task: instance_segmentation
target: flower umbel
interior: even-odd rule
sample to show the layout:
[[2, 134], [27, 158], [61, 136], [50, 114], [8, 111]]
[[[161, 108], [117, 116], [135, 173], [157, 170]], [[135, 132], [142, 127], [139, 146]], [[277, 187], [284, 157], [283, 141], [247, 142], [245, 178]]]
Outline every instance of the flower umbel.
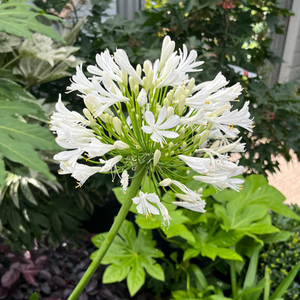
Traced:
[[[86, 107], [83, 112], [84, 116], [76, 112], [69, 111], [64, 105], [60, 97], [50, 122], [52, 131], [57, 134], [56, 143], [69, 150], [58, 153], [54, 158], [60, 162], [60, 174], [69, 174], [78, 180], [78, 186], [82, 186], [88, 178], [96, 173], [111, 174], [113, 181], [116, 176], [120, 178], [122, 189], [125, 194], [128, 186], [139, 174], [132, 175], [132, 171], [143, 167], [148, 175], [141, 178], [142, 186], [138, 197], [131, 196], [133, 203], [137, 205], [137, 211], [147, 217], [154, 215], [161, 215], [163, 224], [172, 222], [166, 204], [160, 196], [159, 189], [171, 189], [174, 197], [180, 200], [168, 202], [177, 206], [204, 213], [205, 201], [201, 199], [202, 190], [194, 191], [189, 188], [188, 182], [192, 180], [212, 185], [217, 189], [230, 188], [239, 191], [244, 180], [235, 177], [243, 172], [243, 167], [230, 161], [230, 152], [244, 152], [244, 145], [238, 137], [240, 130], [252, 132], [253, 122], [249, 110], [251, 103], [247, 102], [239, 109], [232, 110], [231, 102], [236, 101], [242, 90], [241, 85], [228, 86], [226, 78], [220, 73], [211, 81], [195, 84], [195, 78], [189, 78], [187, 73], [200, 72], [199, 66], [204, 62], [196, 61], [197, 53], [194, 49], [189, 53], [185, 45], [178, 51], [174, 51], [176, 43], [166, 36], [163, 42], [160, 58], [154, 62], [146, 61], [136, 67], [132, 66], [126, 52], [120, 48], [111, 56], [108, 50], [96, 55], [96, 65], [86, 67], [93, 77], [86, 76], [81, 65], [77, 67], [77, 73], [72, 78], [68, 91], [76, 91], [83, 100]], [[148, 183], [154, 190], [149, 193], [142, 192]], [[177, 175], [177, 169], [187, 171], [184, 176]]]

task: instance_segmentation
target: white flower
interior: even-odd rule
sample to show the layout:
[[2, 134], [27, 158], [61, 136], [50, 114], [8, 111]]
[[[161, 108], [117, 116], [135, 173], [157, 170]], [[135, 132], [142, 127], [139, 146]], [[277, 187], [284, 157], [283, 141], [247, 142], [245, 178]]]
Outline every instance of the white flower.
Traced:
[[72, 175], [70, 175], [78, 181], [78, 187], [81, 187], [86, 181], [89, 177], [101, 171], [101, 167], [92, 167], [82, 164], [76, 164]]
[[106, 161], [102, 159], [100, 159], [100, 162], [106, 165], [102, 166], [100, 172], [107, 172], [111, 170], [122, 158], [122, 157], [123, 156], [119, 155]]
[[183, 53], [180, 48], [179, 50], [180, 54], [180, 62], [176, 70], [186, 73], [191, 72], [198, 72], [203, 70], [201, 69], [193, 69], [203, 64], [205, 62], [203, 61], [197, 62], [195, 61], [197, 57], [197, 52], [194, 50], [191, 51], [189, 55], [188, 56], [188, 51], [186, 45], [183, 44]]
[[86, 95], [93, 90], [94, 90], [93, 84], [89, 81], [83, 73], [82, 68], [82, 64], [81, 64], [76, 67], [76, 75], [73, 75], [72, 78], [73, 81], [70, 82], [72, 82], [70, 87], [67, 87], [67, 90], [71, 92], [77, 90]]
[[108, 152], [115, 149], [117, 147], [113, 146], [115, 145], [105, 144], [101, 142], [96, 138], [92, 138], [88, 148], [86, 151], [87, 151], [90, 159], [98, 156], [102, 156], [106, 154]]
[[140, 77], [136, 71], [132, 66], [129, 61], [128, 57], [126, 53], [123, 49], [117, 49], [117, 50], [114, 54], [114, 58], [117, 63], [125, 72], [131, 76], [141, 85], [143, 85], [143, 82]]
[[208, 171], [209, 170], [210, 160], [209, 158], [191, 157], [190, 156], [178, 155], [179, 159], [183, 160], [186, 164], [194, 170], [199, 173], [204, 173]]
[[193, 203], [189, 202], [186, 202], [178, 201], [176, 202], [172, 202], [172, 204], [178, 206], [194, 211], [199, 212], [203, 212], [201, 213], [207, 212], [204, 210], [206, 203], [205, 201], [198, 201]]
[[60, 152], [53, 157], [54, 159], [64, 163], [64, 165], [73, 167], [77, 161], [84, 151], [84, 149], [77, 148], [77, 149], [72, 150], [68, 151], [64, 151]]
[[173, 180], [172, 180], [169, 178], [162, 180], [159, 184], [160, 186], [164, 187], [171, 186], [169, 185], [173, 184]]
[[206, 125], [207, 121], [204, 119], [205, 115], [205, 113], [202, 109], [198, 111], [193, 115], [193, 113], [196, 111], [192, 109], [190, 109], [190, 111], [183, 117], [181, 117], [178, 125]]
[[166, 221], [168, 223], [168, 227], [169, 227], [171, 218], [169, 215], [167, 208], [159, 201], [159, 198], [157, 203], [156, 203], [160, 210], [160, 212], [162, 216], [163, 220], [162, 225], [166, 225], [165, 224]]
[[64, 105], [61, 100], [61, 94], [59, 94], [58, 102], [56, 103], [55, 107], [57, 111], [58, 112], [54, 112], [49, 123], [51, 124], [50, 129], [51, 131], [55, 131], [59, 128], [61, 128], [61, 124], [63, 123], [70, 126], [85, 126], [90, 124], [90, 122], [83, 117], [83, 116], [78, 113], [74, 111], [69, 111]]
[[156, 124], [155, 122], [155, 118], [152, 112], [150, 111], [146, 111], [145, 115], [145, 119], [147, 123], [149, 126], [143, 126], [142, 129], [145, 133], [150, 134], [152, 134], [151, 139], [156, 142], [160, 142], [162, 146], [162, 142], [166, 143], [164, 137], [171, 138], [175, 138], [179, 136], [180, 135], [176, 132], [170, 131], [162, 131], [165, 129], [169, 129], [174, 127], [178, 125], [180, 118], [180, 117], [176, 115], [172, 116], [163, 123], [163, 122], [166, 118], [167, 114], [167, 110], [165, 106], [160, 110], [158, 118]]
[[124, 170], [121, 176], [121, 185], [124, 192], [125, 195], [128, 186], [129, 180], [129, 176], [127, 170]]
[[146, 105], [147, 103], [147, 94], [144, 89], [142, 89], [139, 94], [136, 100], [138, 103], [140, 107], [142, 107]]
[[152, 205], [147, 201], [149, 201], [156, 204], [159, 202], [159, 199], [157, 195], [153, 193], [149, 194], [147, 193], [143, 193], [141, 190], [139, 193], [139, 197], [135, 197], [132, 199], [133, 203], [137, 205], [136, 210], [137, 208], [138, 213], [142, 214], [147, 217], [151, 216], [151, 214], [159, 215], [159, 212], [157, 208]]
[[117, 82], [121, 83], [122, 81], [122, 73], [118, 66], [115, 63], [108, 50], [106, 49], [105, 51], [100, 54], [96, 54], [96, 61], [99, 68], [96, 66], [88, 66], [87, 69], [90, 73], [104, 77], [105, 73], [107, 73], [111, 79]]

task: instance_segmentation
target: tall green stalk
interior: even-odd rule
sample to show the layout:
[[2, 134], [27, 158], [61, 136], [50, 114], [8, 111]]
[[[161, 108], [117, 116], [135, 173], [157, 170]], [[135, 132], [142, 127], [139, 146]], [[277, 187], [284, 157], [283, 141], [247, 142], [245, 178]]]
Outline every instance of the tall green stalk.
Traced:
[[76, 287], [68, 299], [69, 300], [76, 300], [80, 295], [83, 290], [97, 269], [113, 241], [121, 226], [128, 213], [132, 203], [132, 198], [136, 196], [137, 192], [138, 192], [142, 181], [146, 172], [145, 163], [137, 167], [135, 174], [140, 174], [134, 178], [129, 189], [128, 190], [126, 199], [123, 204], [108, 234], [96, 255], [96, 256], [85, 273]]

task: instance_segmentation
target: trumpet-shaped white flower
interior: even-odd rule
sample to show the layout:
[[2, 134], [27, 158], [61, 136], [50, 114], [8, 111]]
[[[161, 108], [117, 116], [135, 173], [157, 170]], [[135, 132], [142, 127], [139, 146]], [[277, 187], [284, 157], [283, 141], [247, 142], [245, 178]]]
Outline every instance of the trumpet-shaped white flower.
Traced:
[[[251, 132], [252, 132], [253, 123], [253, 119], [254, 118], [250, 119], [249, 106], [248, 108], [249, 102], [250, 101], [246, 101], [242, 109], [241, 110], [237, 110], [237, 109], [231, 112], [227, 110], [219, 117], [206, 117], [206, 120], [210, 122], [216, 126], [218, 128], [219, 128], [224, 131], [227, 130], [227, 129], [229, 125], [229, 129], [233, 129], [233, 126], [236, 125], [242, 127]], [[223, 126], [226, 125], [228, 126]]]
[[167, 222], [169, 228], [171, 217], [169, 215], [167, 208], [159, 201], [156, 203], [159, 208], [163, 220], [162, 225], [165, 225], [165, 222]]
[[121, 49], [117, 49], [117, 50], [114, 54], [114, 58], [117, 63], [125, 72], [131, 76], [141, 85], [143, 85], [143, 82], [140, 77], [136, 71], [132, 66], [129, 61], [128, 57], [125, 51]]
[[106, 144], [105, 144], [101, 142], [96, 138], [92, 138], [88, 148], [86, 151], [87, 151], [90, 159], [98, 156], [102, 156], [109, 152], [110, 151], [116, 148], [114, 145]]
[[100, 172], [106, 172], [110, 171], [113, 167], [115, 167], [118, 162], [122, 159], [122, 156], [120, 155], [117, 156], [112, 158], [106, 161], [102, 159], [100, 159], [100, 162], [104, 164], [103, 168], [102, 166]]
[[80, 64], [80, 65], [76, 67], [76, 75], [73, 75], [70, 87], [67, 87], [67, 90], [70, 92], [74, 91], [78, 91], [86, 95], [92, 91], [93, 90], [94, 90], [93, 84], [87, 79], [82, 70], [82, 64]]
[[139, 193], [139, 197], [135, 197], [132, 199], [133, 203], [137, 205], [136, 210], [137, 208], [138, 213], [142, 214], [147, 217], [151, 216], [151, 214], [159, 215], [159, 210], [151, 204], [149, 202], [157, 204], [159, 201], [159, 199], [157, 195], [153, 193], [149, 194], [147, 193], [143, 193], [141, 190]]
[[88, 66], [87, 69], [91, 74], [94, 74], [104, 78], [106, 72], [107, 75], [108, 74], [111, 79], [117, 82], [121, 83], [122, 81], [122, 73], [118, 66], [115, 63], [108, 50], [106, 49], [105, 51], [100, 54], [96, 54], [96, 61], [98, 66]]
[[169, 58], [173, 52], [175, 48], [175, 42], [171, 40], [169, 36], [166, 36], [163, 41], [161, 54], [160, 58], [158, 71], [160, 72], [163, 68], [166, 62]]
[[129, 183], [129, 175], [127, 171], [128, 170], [124, 170], [121, 176], [121, 185], [124, 192], [125, 194]]
[[92, 167], [82, 164], [78, 164], [78, 162], [75, 166], [73, 173], [71, 176], [77, 180], [78, 186], [79, 187], [81, 187], [86, 181], [89, 177], [101, 171], [101, 167]]
[[180, 54], [180, 62], [176, 70], [179, 71], [186, 73], [193, 72], [198, 72], [203, 70], [201, 69], [193, 69], [203, 64], [204, 62], [205, 61], [196, 62], [197, 54], [198, 53], [194, 50], [191, 51], [188, 56], [188, 51], [186, 45], [183, 45], [183, 53], [180, 48], [179, 50]]
[[189, 202], [179, 201], [175, 201], [177, 202], [172, 202], [173, 205], [179, 206], [193, 211], [205, 213], [206, 211], [204, 210], [206, 203], [205, 201], [197, 201], [193, 203]]
[[165, 138], [163, 137], [170, 138], [175, 138], [179, 136], [180, 135], [176, 132], [172, 131], [164, 131], [164, 129], [169, 129], [174, 127], [178, 125], [180, 119], [178, 115], [174, 115], [169, 118], [163, 123], [163, 122], [166, 118], [167, 114], [167, 110], [165, 106], [160, 110], [158, 118], [156, 124], [155, 122], [155, 118], [152, 112], [150, 111], [146, 111], [145, 115], [145, 119], [147, 123], [149, 126], [143, 126], [142, 129], [145, 133], [150, 134], [152, 134], [151, 139], [156, 142], [162, 143], [166, 143]]

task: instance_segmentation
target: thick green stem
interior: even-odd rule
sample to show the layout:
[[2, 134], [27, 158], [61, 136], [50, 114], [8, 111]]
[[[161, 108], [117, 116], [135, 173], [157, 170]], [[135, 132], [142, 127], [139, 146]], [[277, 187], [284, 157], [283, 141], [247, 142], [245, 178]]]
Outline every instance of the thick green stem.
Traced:
[[97, 269], [110, 246], [114, 239], [117, 233], [128, 213], [132, 203], [132, 198], [135, 197], [140, 187], [143, 178], [145, 174], [146, 170], [145, 164], [139, 165], [138, 166], [135, 173], [138, 174], [139, 172], [139, 176], [135, 177], [132, 182], [130, 187], [128, 190], [126, 199], [123, 204], [108, 234], [100, 248], [96, 256], [85, 273], [76, 287], [68, 299], [69, 300], [76, 300], [80, 295], [83, 290]]

